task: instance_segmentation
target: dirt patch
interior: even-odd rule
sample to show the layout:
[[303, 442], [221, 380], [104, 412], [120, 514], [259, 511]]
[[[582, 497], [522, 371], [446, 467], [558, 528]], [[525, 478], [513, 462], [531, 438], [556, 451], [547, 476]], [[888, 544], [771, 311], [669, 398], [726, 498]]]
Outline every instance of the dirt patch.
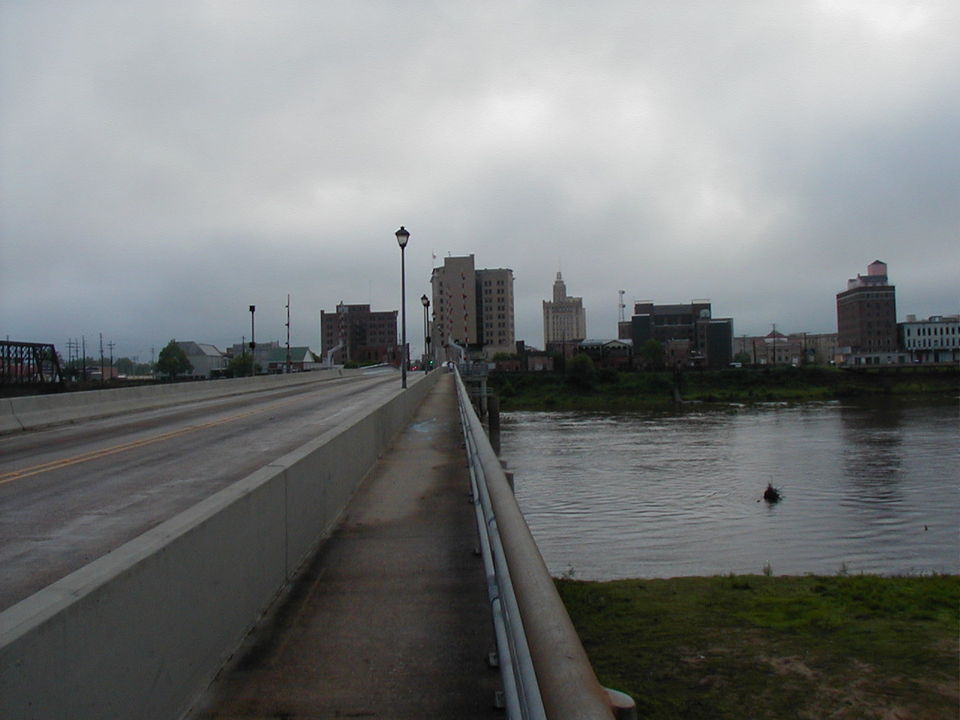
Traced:
[[797, 656], [791, 656], [793, 657], [761, 658], [771, 666], [778, 675], [785, 675], [794, 674], [799, 675], [808, 680], [815, 680], [817, 677], [817, 673], [809, 667], [801, 657]]

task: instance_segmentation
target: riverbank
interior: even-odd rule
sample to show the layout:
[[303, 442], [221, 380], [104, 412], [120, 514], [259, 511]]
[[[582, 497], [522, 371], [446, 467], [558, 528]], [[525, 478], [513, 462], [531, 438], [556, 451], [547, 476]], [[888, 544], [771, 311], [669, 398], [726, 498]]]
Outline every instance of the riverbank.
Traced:
[[501, 410], [578, 410], [599, 412], [666, 411], [676, 408], [676, 390], [684, 402], [727, 404], [733, 403], [746, 404], [765, 402], [803, 402], [892, 395], [920, 395], [954, 397], [960, 392], [960, 368], [908, 368], [878, 371], [856, 371], [825, 367], [777, 367], [760, 369], [734, 368], [711, 371], [690, 370], [677, 375], [667, 371], [618, 372], [611, 370], [592, 371], [575, 375], [554, 373], [491, 373], [489, 384], [501, 396]]
[[628, 693], [636, 700], [640, 717], [658, 720], [705, 718], [768, 718], [917, 719], [956, 718], [959, 699], [957, 681], [959, 575], [895, 577], [863, 576], [825, 576], [779, 577], [759, 575], [589, 582], [558, 578], [557, 585], [602, 684]]

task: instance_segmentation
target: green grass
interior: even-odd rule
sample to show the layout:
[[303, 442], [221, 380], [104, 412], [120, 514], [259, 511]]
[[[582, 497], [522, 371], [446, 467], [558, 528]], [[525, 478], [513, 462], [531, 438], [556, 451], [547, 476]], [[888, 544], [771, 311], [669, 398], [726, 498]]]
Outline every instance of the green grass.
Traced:
[[[960, 373], [955, 369], [911, 369], [900, 372], [877, 373], [844, 371], [835, 368], [815, 367], [800, 368], [778, 367], [766, 369], [730, 369], [711, 371], [687, 371], [682, 374], [681, 393], [685, 401], [712, 403], [808, 402], [846, 398], [897, 395], [936, 395], [954, 397], [960, 390]], [[501, 396], [502, 410], [579, 410], [599, 412], [636, 412], [670, 410], [675, 409], [673, 372], [619, 372], [600, 369], [588, 383], [576, 382], [569, 376], [551, 373], [493, 373], [490, 377], [490, 385]]]
[[960, 606], [960, 576], [901, 577], [855, 576], [776, 577], [761, 575], [621, 581], [600, 583], [557, 580], [557, 586], [602, 684], [629, 693], [637, 702], [640, 719], [748, 718], [937, 719], [958, 717], [958, 610]]

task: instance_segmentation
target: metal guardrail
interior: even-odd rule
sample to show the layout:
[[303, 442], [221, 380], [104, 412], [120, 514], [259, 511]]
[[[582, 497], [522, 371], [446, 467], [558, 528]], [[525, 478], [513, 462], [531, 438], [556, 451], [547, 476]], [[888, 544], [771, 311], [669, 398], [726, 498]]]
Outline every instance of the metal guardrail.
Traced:
[[490, 497], [487, 477], [479, 457], [479, 447], [485, 440], [483, 428], [476, 415], [458, 371], [456, 375], [461, 423], [464, 431], [481, 552], [485, 571], [497, 646], [497, 659], [503, 682], [503, 699], [508, 720], [547, 720], [524, 629]]
[[600, 685], [514, 497], [501, 465], [488, 440], [472, 406], [460, 375], [455, 373], [457, 392], [468, 457], [483, 559], [486, 572], [504, 692], [504, 702], [508, 720], [602, 720], [636, 717], [632, 701], [621, 693], [606, 690]]

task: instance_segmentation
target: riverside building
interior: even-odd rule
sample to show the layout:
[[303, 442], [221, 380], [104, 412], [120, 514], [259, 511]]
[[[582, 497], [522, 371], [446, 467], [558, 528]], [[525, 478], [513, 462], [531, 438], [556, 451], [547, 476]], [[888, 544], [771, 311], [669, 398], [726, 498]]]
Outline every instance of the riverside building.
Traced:
[[960, 361], [960, 316], [932, 316], [924, 320], [918, 320], [915, 315], [907, 315], [906, 321], [897, 325], [902, 349], [909, 354], [909, 361], [914, 364], [942, 363], [955, 364]]
[[566, 285], [562, 278], [562, 274], [558, 270], [553, 287], [552, 301], [543, 300], [543, 307], [544, 346], [548, 347], [553, 343], [565, 343], [569, 342], [578, 343], [586, 338], [586, 316], [581, 297], [572, 297], [567, 295]]
[[732, 361], [733, 323], [732, 318], [713, 318], [710, 300], [694, 300], [689, 304], [677, 304], [661, 305], [650, 302], [636, 302], [630, 323], [634, 352], [640, 353], [644, 345], [650, 338], [663, 344], [669, 364], [714, 367], [725, 367]]
[[895, 286], [889, 283], [886, 263], [876, 260], [868, 266], [867, 273], [848, 280], [846, 290], [836, 295], [838, 337], [837, 364], [857, 365], [899, 364], [906, 360], [898, 351]]

